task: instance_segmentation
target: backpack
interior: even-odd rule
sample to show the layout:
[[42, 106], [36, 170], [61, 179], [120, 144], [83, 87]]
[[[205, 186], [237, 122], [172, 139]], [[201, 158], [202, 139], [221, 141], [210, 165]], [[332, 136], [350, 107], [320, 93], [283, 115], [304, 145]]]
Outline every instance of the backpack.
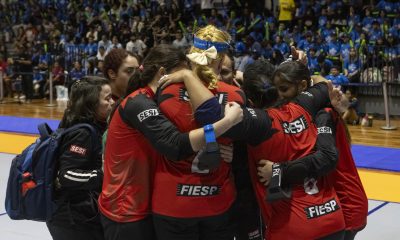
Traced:
[[77, 129], [85, 127], [90, 130], [92, 137], [96, 136], [96, 130], [91, 125], [82, 123], [73, 126], [69, 128], [60, 128], [54, 131], [44, 122], [38, 126], [40, 137], [12, 160], [7, 186], [5, 205], [6, 212], [12, 220], [19, 220], [23, 219], [39, 221], [46, 221], [50, 220], [53, 214], [57, 209], [57, 205], [54, 199], [54, 184], [58, 166], [59, 149], [64, 135]]

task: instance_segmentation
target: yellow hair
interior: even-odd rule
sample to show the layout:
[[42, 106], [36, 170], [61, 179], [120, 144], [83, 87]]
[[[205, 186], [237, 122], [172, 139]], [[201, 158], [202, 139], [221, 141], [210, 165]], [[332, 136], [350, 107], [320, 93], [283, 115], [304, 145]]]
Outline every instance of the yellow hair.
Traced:
[[[219, 29], [212, 25], [208, 25], [205, 27], [200, 29], [196, 32], [195, 36], [200, 39], [213, 42], [224, 42], [229, 43], [230, 39], [231, 39], [230, 35], [226, 32]], [[208, 83], [208, 89], [214, 89], [217, 87], [218, 77], [214, 72], [208, 65], [204, 66], [193, 63], [193, 70], [197, 75], [203, 82]], [[192, 46], [189, 53], [201, 53], [205, 50]], [[224, 53], [218, 53], [216, 60], [221, 59], [224, 55]]]

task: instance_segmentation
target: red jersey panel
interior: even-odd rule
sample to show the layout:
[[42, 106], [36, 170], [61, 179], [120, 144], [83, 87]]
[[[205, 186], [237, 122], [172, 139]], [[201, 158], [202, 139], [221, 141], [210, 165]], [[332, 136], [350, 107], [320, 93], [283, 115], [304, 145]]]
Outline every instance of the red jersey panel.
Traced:
[[[230, 208], [234, 201], [236, 194], [233, 177], [231, 170], [231, 165], [221, 160], [220, 166], [214, 170], [199, 170], [197, 166], [198, 160], [193, 156], [183, 161], [175, 162], [166, 160], [157, 162], [156, 172], [154, 182], [152, 205], [153, 212], [162, 215], [181, 218], [204, 217], [218, 215], [226, 211]], [[161, 110], [183, 133], [200, 127], [195, 121], [187, 92], [184, 84], [173, 84], [164, 89], [161, 94], [161, 100], [158, 106]], [[235, 101], [242, 105], [245, 103], [242, 92], [239, 88], [220, 82], [218, 82], [218, 88], [213, 92], [221, 104], [225, 104], [229, 101]], [[229, 140], [218, 139], [218, 142], [230, 143]]]
[[367, 223], [368, 207], [368, 200], [361, 181], [352, 155], [350, 146], [347, 139], [345, 122], [337, 118], [341, 117], [335, 112], [331, 111], [334, 117], [336, 124], [336, 143], [339, 154], [339, 159], [335, 171], [330, 176], [342, 206], [346, 226], [346, 230], [358, 230], [364, 227]]
[[[154, 175], [155, 161], [161, 158], [161, 155], [157, 153], [143, 134], [136, 129], [126, 124], [122, 119], [119, 111], [117, 109], [109, 125], [107, 140], [105, 149], [104, 162], [104, 176], [102, 193], [99, 198], [99, 209], [105, 216], [116, 222], [129, 222], [141, 220], [151, 213], [150, 205], [152, 181]], [[132, 93], [122, 101], [121, 106], [124, 107], [130, 97], [134, 99], [140, 93], [152, 98], [154, 94], [149, 88], [143, 88]]]
[[265, 186], [259, 182], [257, 174], [257, 164], [260, 159], [266, 159], [275, 162], [281, 162], [300, 158], [313, 152], [313, 148], [317, 137], [317, 130], [308, 112], [298, 105], [294, 103], [289, 103], [282, 106], [278, 109], [269, 109], [268, 112], [272, 120], [273, 127], [277, 131], [270, 139], [255, 147], [249, 146], [249, 167], [252, 179], [263, 217], [267, 226], [267, 240], [282, 240], [295, 238], [300, 240], [316, 239], [344, 229], [344, 225], [343, 216], [339, 201], [333, 187], [327, 177], [306, 179], [303, 185], [299, 185], [293, 186], [291, 199], [278, 201], [270, 203], [265, 200], [267, 194]]

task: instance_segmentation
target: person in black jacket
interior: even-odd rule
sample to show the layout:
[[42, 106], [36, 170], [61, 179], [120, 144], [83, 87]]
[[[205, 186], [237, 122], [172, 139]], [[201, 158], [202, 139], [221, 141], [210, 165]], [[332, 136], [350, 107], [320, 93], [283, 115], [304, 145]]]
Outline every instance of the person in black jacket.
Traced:
[[80, 123], [88, 123], [96, 130], [94, 134], [89, 128], [83, 127], [69, 133], [62, 139], [58, 161], [59, 167], [56, 179], [55, 198], [58, 208], [51, 220], [46, 223], [49, 230], [54, 240], [81, 240], [103, 240], [104, 236], [100, 221], [97, 203], [98, 196], [101, 190], [103, 179], [101, 141], [101, 137], [107, 126], [106, 120], [111, 111], [114, 102], [112, 98], [111, 88], [106, 79], [98, 77], [88, 77], [73, 84], [69, 103], [60, 124], [60, 128], [68, 128]]

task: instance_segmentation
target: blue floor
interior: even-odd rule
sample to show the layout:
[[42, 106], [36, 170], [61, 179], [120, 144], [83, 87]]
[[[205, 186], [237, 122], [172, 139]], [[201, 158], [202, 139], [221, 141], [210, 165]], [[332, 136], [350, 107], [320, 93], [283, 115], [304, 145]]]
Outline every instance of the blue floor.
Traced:
[[52, 129], [56, 129], [58, 126], [60, 121], [56, 120], [40, 118], [16, 117], [12, 116], [0, 116], [0, 131], [7, 132], [13, 132], [27, 134], [39, 134], [38, 131], [37, 126], [45, 121]]
[[[400, 172], [400, 149], [380, 147], [357, 145], [352, 145], [352, 151], [357, 167], [362, 168], [381, 170], [390, 171]], [[46, 121], [52, 129], [56, 129], [59, 124], [59, 120], [44, 119], [38, 118], [15, 117], [9, 116], [0, 116], [0, 131], [9, 132], [14, 132], [26, 134], [38, 134], [37, 125]]]

